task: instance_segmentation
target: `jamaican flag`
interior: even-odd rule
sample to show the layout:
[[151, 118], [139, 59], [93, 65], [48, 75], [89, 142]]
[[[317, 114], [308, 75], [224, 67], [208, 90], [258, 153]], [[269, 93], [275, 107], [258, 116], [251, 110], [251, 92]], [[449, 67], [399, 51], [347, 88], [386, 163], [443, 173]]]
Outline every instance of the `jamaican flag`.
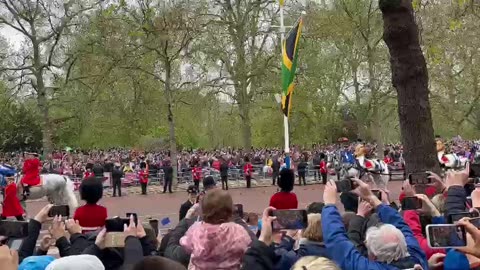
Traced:
[[282, 109], [287, 118], [291, 109], [291, 104], [292, 96], [294, 88], [294, 83], [295, 71], [297, 66], [298, 52], [298, 45], [301, 34], [302, 24], [302, 18], [300, 18], [295, 26], [288, 34], [286, 38], [283, 43], [282, 54], [282, 80], [283, 84], [282, 105]]

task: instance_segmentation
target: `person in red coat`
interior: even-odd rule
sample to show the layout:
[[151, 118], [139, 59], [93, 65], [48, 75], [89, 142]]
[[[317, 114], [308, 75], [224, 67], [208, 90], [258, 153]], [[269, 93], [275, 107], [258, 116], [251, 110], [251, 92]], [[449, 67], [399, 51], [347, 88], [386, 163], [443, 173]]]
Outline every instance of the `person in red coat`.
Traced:
[[245, 164], [243, 170], [244, 170], [244, 174], [246, 182], [246, 187], [249, 188], [251, 187], [251, 181], [253, 173], [253, 167], [251, 163], [250, 162], [248, 157], [245, 157]]
[[83, 176], [83, 179], [88, 179], [95, 176], [93, 172], [92, 172], [90, 168], [86, 169], [86, 170]]
[[148, 166], [144, 165], [146, 166], [140, 170], [142, 171], [139, 172], [139, 181], [141, 185], [142, 195], [147, 195], [147, 191], [148, 177], [149, 175], [148, 170]]
[[280, 172], [280, 176], [278, 182], [278, 184], [281, 190], [273, 195], [270, 200], [269, 206], [273, 207], [276, 209], [298, 209], [298, 202], [296, 194], [292, 192], [294, 185], [294, 180], [295, 178], [293, 170], [289, 169], [282, 169]]
[[326, 184], [328, 175], [327, 164], [325, 160], [325, 156], [323, 156], [320, 162], [320, 173], [322, 177], [322, 182], [325, 186]]
[[198, 191], [199, 189], [200, 191], [199, 186], [200, 181], [202, 178], [202, 168], [200, 164], [201, 163], [197, 161], [195, 164], [195, 165], [192, 170], [192, 173], [194, 184]]
[[18, 220], [23, 221], [24, 219], [23, 217], [24, 211], [17, 196], [17, 186], [14, 181], [14, 177], [7, 177], [7, 185], [4, 190], [4, 199], [2, 207], [2, 213], [0, 216], [0, 220], [7, 219], [5, 218], [14, 216]]
[[81, 183], [79, 190], [81, 199], [86, 201], [86, 204], [76, 209], [73, 218], [74, 220], [78, 221], [80, 226], [85, 227], [94, 228], [99, 227], [103, 227], [108, 216], [106, 208], [97, 204], [103, 195], [103, 184], [101, 180], [94, 177], [90, 177]]
[[21, 180], [21, 182], [24, 187], [24, 193], [27, 197], [29, 194], [29, 187], [31, 186], [35, 186], [39, 184], [40, 184], [40, 172], [41, 164], [38, 158], [37, 157], [38, 155], [34, 153], [27, 153], [25, 161], [23, 165], [23, 169], [22, 170], [23, 176]]

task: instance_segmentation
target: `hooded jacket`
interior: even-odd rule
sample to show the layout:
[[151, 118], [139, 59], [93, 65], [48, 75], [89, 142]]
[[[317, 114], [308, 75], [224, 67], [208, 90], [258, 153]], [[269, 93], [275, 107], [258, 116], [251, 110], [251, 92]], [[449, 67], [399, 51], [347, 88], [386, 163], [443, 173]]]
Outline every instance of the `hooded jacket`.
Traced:
[[240, 269], [241, 259], [251, 242], [251, 239], [245, 228], [233, 222], [224, 223], [217, 225], [204, 222], [197, 222], [191, 226], [185, 235], [180, 240], [180, 244], [185, 250], [191, 254], [189, 269], [200, 270], [229, 269], [229, 270]]

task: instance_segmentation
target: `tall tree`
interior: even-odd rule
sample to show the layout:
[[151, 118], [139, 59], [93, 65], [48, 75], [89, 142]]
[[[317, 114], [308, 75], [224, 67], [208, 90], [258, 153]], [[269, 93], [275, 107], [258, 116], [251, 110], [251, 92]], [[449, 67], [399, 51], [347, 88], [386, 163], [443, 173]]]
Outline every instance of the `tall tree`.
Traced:
[[430, 108], [428, 82], [428, 73], [425, 59], [420, 46], [418, 26], [416, 24], [411, 0], [380, 0], [379, 5], [383, 15], [384, 25], [384, 39], [389, 49], [392, 74], [392, 83], [397, 91], [398, 99], [398, 111], [400, 123], [402, 140], [406, 164], [406, 173], [430, 170], [439, 171], [439, 164], [436, 154], [434, 139], [434, 133]]
[[262, 79], [272, 65], [276, 55], [268, 51], [273, 49], [276, 43], [270, 26], [275, 24], [276, 17], [272, 8], [272, 0], [243, 0], [239, 1], [223, 0], [214, 0], [210, 9], [211, 24], [208, 39], [211, 45], [203, 49], [215, 64], [221, 63], [220, 72], [228, 74], [228, 86], [222, 88], [221, 92], [226, 95], [238, 106], [238, 110], [241, 121], [241, 133], [244, 149], [249, 150], [252, 145], [252, 127], [251, 114], [253, 101], [260, 93]]
[[53, 122], [51, 118], [51, 106], [50, 99], [55, 95], [55, 91], [59, 89], [55, 84], [60, 77], [69, 77], [68, 69], [74, 62], [74, 56], [65, 54], [67, 44], [65, 42], [66, 36], [74, 32], [76, 25], [80, 23], [83, 14], [97, 6], [98, 2], [78, 0], [61, 1], [29, 0], [0, 0], [0, 26], [6, 26], [20, 34], [26, 42], [26, 46], [19, 53], [11, 66], [0, 70], [11, 72], [14, 79], [18, 80], [19, 87], [24, 87], [26, 81], [36, 95], [36, 102], [42, 118], [43, 153], [50, 153], [53, 149], [52, 137], [53, 133]]

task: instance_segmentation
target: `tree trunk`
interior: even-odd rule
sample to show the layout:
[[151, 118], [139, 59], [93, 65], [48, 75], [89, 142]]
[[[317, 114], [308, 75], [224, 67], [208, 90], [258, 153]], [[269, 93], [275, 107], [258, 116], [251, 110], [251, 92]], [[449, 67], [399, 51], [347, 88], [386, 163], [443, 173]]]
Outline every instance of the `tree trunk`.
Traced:
[[241, 119], [242, 131], [243, 146], [245, 151], [250, 152], [252, 144], [251, 139], [251, 122], [249, 110], [249, 104], [241, 103], [239, 106]]
[[379, 5], [383, 15], [384, 25], [384, 40], [389, 48], [392, 74], [392, 83], [397, 91], [398, 109], [403, 147], [406, 164], [406, 173], [418, 172], [427, 170], [440, 171], [437, 159], [429, 100], [428, 77], [426, 62], [419, 43], [418, 28], [415, 22], [412, 5], [412, 0], [379, 0]]
[[42, 134], [43, 140], [42, 144], [44, 157], [47, 158], [51, 154], [53, 150], [52, 133], [52, 124], [50, 118], [49, 111], [49, 107], [47, 94], [47, 90], [44, 83], [43, 76], [43, 69], [41, 61], [41, 56], [40, 47], [36, 40], [32, 42], [34, 54], [34, 74], [36, 81], [34, 85], [37, 93], [37, 105], [40, 111], [42, 118]]
[[177, 159], [176, 138], [175, 135], [175, 125], [173, 113], [173, 99], [171, 85], [171, 62], [167, 59], [165, 62], [165, 88], [167, 103], [168, 112], [167, 113], [167, 118], [169, 125], [169, 137], [170, 155], [171, 163], [173, 170], [173, 174], [172, 185], [175, 189], [178, 186], [177, 169], [178, 164]]

